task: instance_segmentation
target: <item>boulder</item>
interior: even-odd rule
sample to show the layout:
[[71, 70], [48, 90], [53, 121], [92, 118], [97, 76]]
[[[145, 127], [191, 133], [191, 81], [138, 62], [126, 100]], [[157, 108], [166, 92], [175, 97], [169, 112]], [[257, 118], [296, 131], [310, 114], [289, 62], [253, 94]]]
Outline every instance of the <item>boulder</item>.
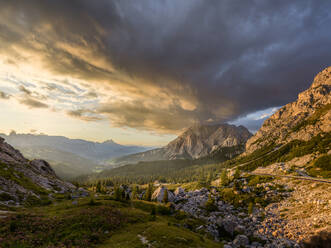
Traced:
[[173, 202], [173, 201], [175, 197], [175, 195], [165, 187], [163, 186], [161, 186], [157, 188], [152, 195], [152, 200], [157, 200], [155, 201], [161, 202], [163, 201], [164, 193], [167, 190], [168, 192], [168, 202]]
[[249, 240], [247, 236], [243, 235], [237, 235], [235, 239], [233, 241], [234, 246], [237, 247], [246, 247], [244, 246], [249, 245]]
[[179, 187], [175, 190], [174, 194], [177, 196], [181, 196], [185, 195], [185, 190], [183, 188]]

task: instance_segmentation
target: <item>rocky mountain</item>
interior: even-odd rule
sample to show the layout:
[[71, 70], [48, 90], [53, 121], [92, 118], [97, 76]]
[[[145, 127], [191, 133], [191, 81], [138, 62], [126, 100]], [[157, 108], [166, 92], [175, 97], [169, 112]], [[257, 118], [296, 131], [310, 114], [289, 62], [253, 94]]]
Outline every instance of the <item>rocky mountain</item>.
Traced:
[[197, 159], [208, 155], [222, 147], [235, 147], [246, 144], [245, 143], [252, 135], [245, 127], [241, 126], [238, 127], [233, 125], [225, 124], [220, 124], [218, 125], [197, 125], [188, 129], [182, 134], [163, 148], [160, 148], [119, 158], [112, 161], [115, 164], [120, 164], [135, 163], [139, 161], [171, 160], [180, 159]]
[[20, 150], [24, 156], [30, 159], [34, 158], [45, 159], [50, 163], [56, 174], [63, 178], [69, 178], [93, 172], [97, 172], [107, 167], [108, 167], [106, 161], [112, 158], [134, 153], [145, 151], [150, 148], [137, 146], [126, 146], [118, 144], [111, 140], [100, 143], [77, 139], [71, 139], [60, 136], [37, 135], [29, 134], [17, 134], [13, 131], [10, 135], [0, 134], [0, 137], [5, 138], [6, 142]]
[[265, 121], [259, 131], [247, 141], [246, 148], [246, 153], [251, 153], [272, 143], [276, 144], [287, 143], [296, 139], [306, 141], [321, 133], [326, 133], [331, 131], [331, 67], [329, 67], [317, 74], [310, 88], [299, 94], [297, 100], [282, 107], [278, 111]]
[[0, 204], [9, 206], [11, 205], [30, 204], [33, 202], [39, 201], [42, 199], [48, 198], [49, 194], [54, 193], [63, 193], [75, 191], [76, 187], [69, 183], [60, 180], [56, 175], [54, 171], [46, 161], [42, 160], [28, 160], [17, 150], [5, 142], [3, 138], [0, 138]]

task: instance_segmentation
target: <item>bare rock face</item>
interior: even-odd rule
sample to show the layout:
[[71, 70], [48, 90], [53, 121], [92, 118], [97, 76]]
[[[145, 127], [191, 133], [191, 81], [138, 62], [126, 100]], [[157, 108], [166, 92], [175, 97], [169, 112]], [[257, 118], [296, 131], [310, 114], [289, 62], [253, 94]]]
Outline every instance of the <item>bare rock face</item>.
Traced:
[[246, 148], [246, 153], [251, 153], [273, 142], [277, 144], [290, 142], [295, 139], [304, 140], [308, 140], [321, 133], [331, 131], [331, 67], [329, 67], [317, 74], [310, 88], [298, 95], [298, 99], [294, 102], [288, 104], [281, 108], [267, 120], [263, 124], [259, 131], [247, 141]]
[[4, 196], [0, 199], [0, 203], [8, 205], [19, 205], [25, 201], [31, 195], [40, 199], [41, 194], [60, 192], [60, 193], [71, 192], [77, 188], [73, 185], [63, 181], [58, 178], [53, 170], [47, 162], [43, 160], [34, 160], [30, 161], [23, 157], [21, 153], [5, 142], [3, 138], [0, 138], [0, 195]]
[[220, 147], [230, 147], [245, 144], [247, 140], [251, 137], [251, 134], [245, 127], [241, 126], [238, 127], [233, 125], [225, 124], [221, 124], [219, 125], [214, 125], [210, 126], [204, 125], [198, 125], [190, 128], [177, 138], [171, 142], [165, 147], [167, 156], [171, 159], [174, 159], [178, 157], [184, 156], [195, 159], [205, 156], [209, 154], [216, 149]]

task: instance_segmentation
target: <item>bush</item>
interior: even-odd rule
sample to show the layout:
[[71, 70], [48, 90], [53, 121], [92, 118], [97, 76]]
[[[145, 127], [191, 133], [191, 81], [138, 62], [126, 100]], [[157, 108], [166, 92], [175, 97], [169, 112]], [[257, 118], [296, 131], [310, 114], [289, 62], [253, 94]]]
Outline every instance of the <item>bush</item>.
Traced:
[[205, 206], [206, 210], [210, 212], [216, 211], [218, 210], [216, 205], [215, 204], [215, 199], [210, 195], [212, 194], [210, 194]]
[[0, 193], [0, 201], [6, 201], [15, 200], [12, 196], [7, 193], [3, 192], [4, 193]]

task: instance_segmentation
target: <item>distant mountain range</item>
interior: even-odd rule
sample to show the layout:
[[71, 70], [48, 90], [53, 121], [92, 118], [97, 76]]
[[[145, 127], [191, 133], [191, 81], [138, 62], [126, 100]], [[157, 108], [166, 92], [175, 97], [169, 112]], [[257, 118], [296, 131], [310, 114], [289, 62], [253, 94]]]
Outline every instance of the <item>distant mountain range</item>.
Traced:
[[245, 145], [246, 142], [252, 135], [245, 127], [226, 124], [219, 124], [217, 125], [196, 125], [188, 129], [181, 135], [164, 147], [122, 157], [114, 159], [110, 162], [117, 165], [130, 164], [142, 161], [170, 160], [183, 159], [198, 159], [209, 155], [223, 147], [236, 147], [241, 145]]
[[17, 134], [13, 132], [10, 135], [0, 134], [0, 137], [4, 138], [9, 144], [17, 148], [28, 158], [38, 158], [47, 160], [51, 165], [57, 174], [62, 177], [67, 178], [73, 177], [84, 174], [102, 170], [109, 167], [106, 161], [112, 158], [134, 153], [145, 151], [152, 148], [148, 147], [132, 146], [126, 146], [118, 144], [111, 140], [100, 143], [77, 139], [71, 139], [60, 136], [37, 135], [29, 134]]

